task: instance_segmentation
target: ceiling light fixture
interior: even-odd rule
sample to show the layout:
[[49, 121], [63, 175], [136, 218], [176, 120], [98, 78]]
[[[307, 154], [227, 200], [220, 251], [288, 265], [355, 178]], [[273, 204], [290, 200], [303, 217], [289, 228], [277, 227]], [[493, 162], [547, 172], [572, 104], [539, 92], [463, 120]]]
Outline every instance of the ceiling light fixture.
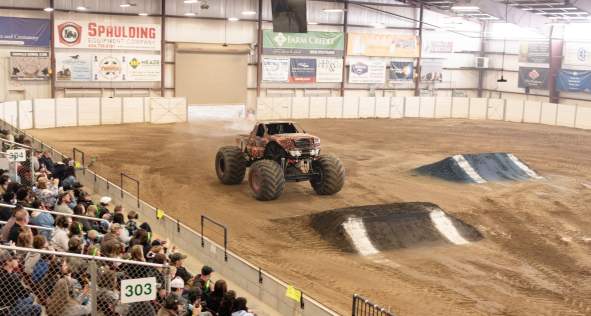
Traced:
[[308, 22], [308, 25], [317, 25], [320, 23], [316, 22]]
[[382, 29], [386, 28], [386, 25], [385, 25], [381, 23], [375, 23], [377, 24], [373, 24], [372, 26], [377, 29]]
[[193, 12], [187, 12], [183, 14], [186, 16], [195, 16], [197, 15]]
[[228, 21], [233, 22], [239, 21], [239, 19], [235, 17], [230, 17], [229, 16]]
[[88, 9], [87, 7], [83, 6], [78, 6], [76, 9], [79, 11], [87, 11]]
[[145, 12], [141, 12], [137, 14], [140, 16], [148, 16], [149, 14]]
[[256, 15], [257, 12], [256, 11], [246, 10], [248, 11], [244, 11], [240, 14], [245, 15]]
[[450, 9], [453, 11], [478, 11], [480, 10], [479, 7], [475, 6], [452, 6]]
[[323, 12], [326, 13], [340, 13], [344, 12], [344, 9], [323, 9]]
[[50, 7], [47, 7], [42, 10], [46, 12], [50, 12], [54, 11], [54, 9]]
[[187, 4], [191, 4], [198, 3], [198, 0], [184, 0], [184, 3]]
[[131, 4], [126, 2], [119, 5], [121, 6], [119, 7], [124, 8], [131, 7]]

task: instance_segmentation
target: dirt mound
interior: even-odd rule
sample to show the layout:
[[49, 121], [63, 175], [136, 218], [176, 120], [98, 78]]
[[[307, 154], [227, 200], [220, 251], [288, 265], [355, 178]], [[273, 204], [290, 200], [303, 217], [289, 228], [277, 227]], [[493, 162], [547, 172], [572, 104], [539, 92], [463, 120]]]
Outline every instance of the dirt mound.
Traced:
[[412, 202], [414, 203], [400, 203], [354, 207], [337, 209], [311, 215], [311, 225], [323, 238], [344, 251], [359, 253], [363, 255], [372, 255], [382, 251], [421, 246], [430, 246], [442, 244], [464, 244], [482, 239], [482, 235], [473, 227], [447, 214], [436, 205], [431, 203]]
[[450, 181], [470, 183], [483, 183], [491, 181], [523, 181], [533, 179], [540, 179], [541, 177], [534, 171], [512, 154], [508, 153], [486, 153], [482, 154], [465, 154], [448, 157], [438, 162], [420, 167], [414, 170], [420, 174], [432, 176], [444, 179]]

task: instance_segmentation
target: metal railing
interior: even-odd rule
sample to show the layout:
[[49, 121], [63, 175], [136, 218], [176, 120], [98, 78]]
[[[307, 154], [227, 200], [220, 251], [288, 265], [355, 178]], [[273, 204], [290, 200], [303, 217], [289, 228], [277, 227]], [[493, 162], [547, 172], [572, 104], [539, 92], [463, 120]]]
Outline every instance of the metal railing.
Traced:
[[[69, 214], [58, 212], [46, 210], [32, 208], [28, 207], [24, 207], [25, 210], [44, 213], [52, 214], [52, 215], [68, 217], [82, 219], [90, 220], [91, 221], [106, 222], [107, 220], [94, 217], [85, 216], [83, 215]], [[17, 207], [16, 206], [11, 204], [0, 203], [0, 207], [13, 208]]]
[[[85, 153], [75, 147], [72, 150], [72, 152], [74, 164], [76, 167], [76, 161], [77, 163], [76, 157], [76, 153], [79, 153], [81, 157], [81, 169], [82, 169], [84, 174], [86, 173], [85, 160]], [[41, 144], [43, 144], [42, 141]]]
[[204, 231], [204, 225], [205, 221], [208, 221], [221, 228], [222, 228], [223, 232], [224, 240], [224, 259], [227, 263], [228, 259], [227, 250], [227, 238], [228, 236], [227, 231], [227, 227], [224, 225], [204, 215], [201, 215], [201, 246], [205, 248]]
[[[53, 227], [49, 227], [39, 226], [27, 224], [28, 225], [24, 225], [27, 227], [39, 230], [53, 231], [54, 229]], [[8, 223], [7, 221], [0, 221], [0, 226], [2, 226]]]
[[120, 178], [121, 197], [122, 199], [124, 198], [124, 194], [123, 183], [124, 178], [126, 178], [136, 183], [136, 190], [137, 206], [139, 209], [140, 205], [140, 182], [139, 180], [128, 175], [122, 172], [121, 171]]
[[371, 302], [367, 299], [356, 294], [354, 294], [352, 304], [352, 316], [394, 316], [396, 315], [392, 312]]
[[[21, 288], [20, 292], [4, 291], [0, 297], [0, 315], [14, 315], [18, 316], [41, 315], [43, 309], [47, 315], [62, 315], [72, 313], [72, 309], [86, 315], [126, 315], [129, 310], [140, 309], [147, 315], [155, 315], [159, 308], [158, 300], [162, 299], [162, 295], [170, 292], [171, 275], [169, 266], [143, 262], [53, 251], [49, 250], [0, 245], [0, 253], [10, 253], [24, 268], [21, 272], [14, 271], [0, 275], [0, 288], [7, 289], [1, 283]], [[141, 284], [140, 279], [144, 280], [146, 292], [150, 291], [151, 297], [145, 297], [143, 302], [123, 303], [124, 296], [129, 297], [129, 288], [121, 286], [130, 283]], [[15, 273], [19, 278], [11, 278], [10, 273]]]

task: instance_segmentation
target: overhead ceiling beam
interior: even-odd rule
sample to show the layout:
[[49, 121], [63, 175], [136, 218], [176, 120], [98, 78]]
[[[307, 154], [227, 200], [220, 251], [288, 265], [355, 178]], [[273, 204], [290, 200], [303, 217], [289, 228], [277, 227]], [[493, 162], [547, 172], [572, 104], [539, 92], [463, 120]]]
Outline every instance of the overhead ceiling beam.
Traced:
[[580, 9], [589, 13], [591, 13], [591, 1], [587, 0], [574, 0], [576, 1], [571, 1], [570, 5], [572, 5]]
[[[527, 27], [540, 28], [551, 22], [547, 17], [529, 12], [509, 5], [507, 15], [505, 18], [506, 7], [504, 3], [491, 0], [472, 0], [470, 1], [466, 1], [466, 5], [479, 7], [480, 11], [499, 18], [513, 24], [523, 27]], [[461, 5], [459, 1], [456, 5]]]

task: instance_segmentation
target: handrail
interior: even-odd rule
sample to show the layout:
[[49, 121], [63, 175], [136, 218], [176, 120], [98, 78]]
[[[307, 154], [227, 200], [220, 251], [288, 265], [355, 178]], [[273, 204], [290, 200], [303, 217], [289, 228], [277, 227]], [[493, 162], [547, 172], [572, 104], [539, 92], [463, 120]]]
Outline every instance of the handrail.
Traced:
[[3, 142], [11, 144], [24, 148], [28, 149], [32, 149], [32, 147], [30, 146], [19, 143], [2, 138], [0, 138], [0, 141]]
[[205, 220], [206, 220], [222, 228], [224, 232], [224, 259], [227, 263], [228, 259], [227, 248], [227, 227], [224, 225], [204, 215], [201, 215], [201, 244], [203, 248], [205, 246], [204, 239], [204, 224]]
[[[52, 214], [53, 215], [69, 217], [84, 219], [90, 220], [93, 221], [98, 221], [103, 222], [108, 220], [98, 218], [80, 215], [74, 214], [69, 214], [58, 212], [46, 210], [32, 208], [28, 207], [24, 207], [25, 210]], [[0, 203], [0, 207], [16, 208], [15, 207], [17, 206], [10, 204]]]
[[[80, 150], [75, 147], [74, 147], [72, 151], [73, 152], [73, 156], [74, 166], [76, 163], [76, 154], [77, 152], [81, 154], [82, 166], [83, 173], [84, 175], [86, 170], [85, 165], [85, 154], [84, 152]], [[42, 142], [39, 143], [43, 144]]]
[[380, 306], [357, 294], [353, 294], [352, 311], [352, 316], [395, 316], [394, 313]]
[[[55, 229], [51, 227], [46, 227], [34, 225], [32, 225], [28, 224], [24, 226], [26, 226], [30, 228], [38, 229], [41, 230], [45, 230], [52, 231]], [[4, 225], [8, 223], [7, 221], [0, 221], [0, 225]]]
[[0, 249], [12, 251], [17, 251], [30, 252], [42, 254], [54, 255], [84, 259], [101, 261], [110, 262], [125, 263], [138, 265], [154, 267], [159, 268], [165, 268], [170, 265], [164, 264], [158, 264], [146, 262], [130, 260], [110, 258], [106, 257], [86, 255], [47, 250], [41, 249], [29, 248], [13, 246], [0, 245]]
[[137, 188], [137, 196], [136, 194], [137, 202], [137, 207], [140, 208], [140, 181], [122, 172], [121, 171], [120, 185], [121, 197], [123, 200], [124, 194], [123, 183], [123, 179], [124, 177], [133, 181], [136, 182]]

